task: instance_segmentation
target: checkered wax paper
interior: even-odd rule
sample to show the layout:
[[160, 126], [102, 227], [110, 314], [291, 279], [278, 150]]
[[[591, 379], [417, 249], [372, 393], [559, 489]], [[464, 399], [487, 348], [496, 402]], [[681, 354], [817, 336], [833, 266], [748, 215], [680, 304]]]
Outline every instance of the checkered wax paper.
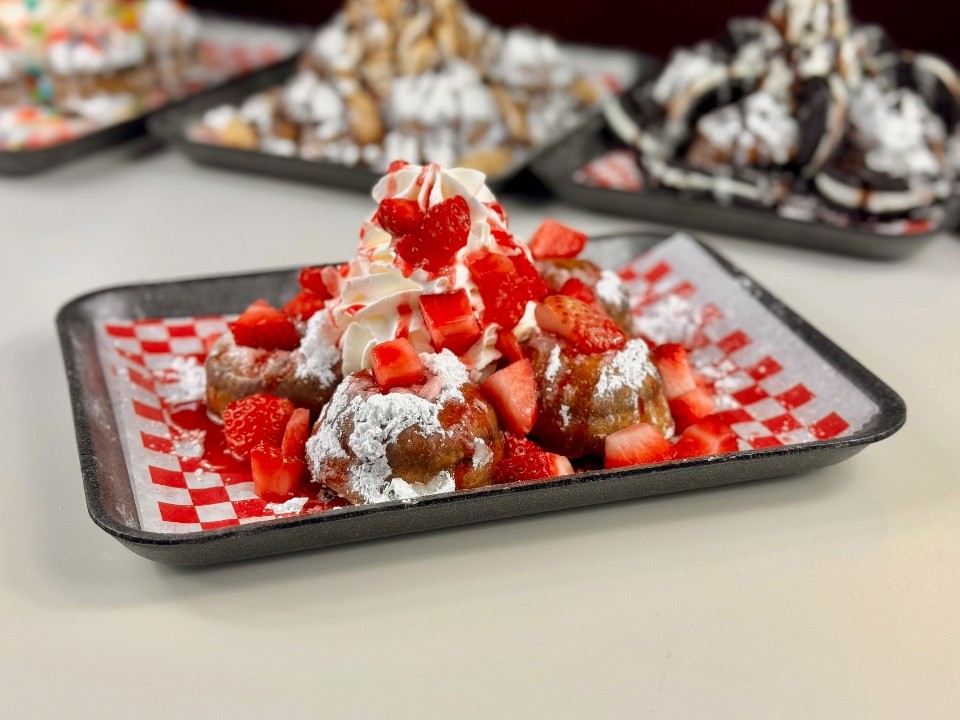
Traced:
[[[878, 407], [775, 317], [691, 238], [679, 234], [630, 263], [621, 273], [634, 295], [633, 307], [640, 333], [656, 342], [680, 342], [688, 348], [696, 368], [712, 385], [717, 397], [718, 410], [738, 434], [742, 449], [774, 447], [842, 436], [861, 429], [878, 411]], [[184, 432], [171, 419], [172, 412], [202, 396], [204, 352], [210, 341], [226, 331], [226, 317], [145, 320], [114, 320], [100, 325], [101, 359], [109, 383], [143, 530], [169, 533], [214, 529], [324, 509], [313, 502], [304, 507], [304, 498], [284, 505], [269, 505], [255, 496], [249, 473], [208, 473], [197, 465], [199, 437]]]

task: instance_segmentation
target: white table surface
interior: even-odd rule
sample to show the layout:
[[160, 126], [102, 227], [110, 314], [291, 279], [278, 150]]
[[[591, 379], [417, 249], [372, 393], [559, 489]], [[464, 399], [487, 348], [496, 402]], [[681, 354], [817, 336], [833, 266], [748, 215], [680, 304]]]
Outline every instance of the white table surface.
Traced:
[[[907, 262], [887, 264], [726, 238], [713, 244], [902, 394], [909, 408], [909, 422], [898, 434], [838, 466], [791, 478], [481, 525], [199, 570], [173, 569], [139, 558], [93, 524], [86, 513], [66, 386], [53, 321], [57, 308], [76, 295], [108, 285], [341, 260], [352, 253], [361, 219], [373, 209], [366, 196], [197, 168], [169, 152], [146, 153], [135, 144], [36, 178], [0, 181], [3, 332], [0, 336], [0, 478], [5, 499], [0, 541], [0, 713], [8, 718], [47, 717], [443, 717], [955, 718], [960, 697], [960, 327], [960, 240], [943, 235]], [[546, 214], [593, 233], [634, 226], [629, 220], [505, 198], [517, 234], [526, 237]]]

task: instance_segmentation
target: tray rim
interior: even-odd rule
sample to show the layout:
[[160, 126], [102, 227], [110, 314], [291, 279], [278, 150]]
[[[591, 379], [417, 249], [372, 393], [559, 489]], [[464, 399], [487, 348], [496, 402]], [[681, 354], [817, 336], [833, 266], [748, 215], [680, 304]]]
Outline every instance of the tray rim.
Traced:
[[202, 16], [211, 20], [265, 27], [274, 30], [290, 32], [294, 45], [290, 55], [244, 74], [233, 76], [199, 91], [174, 100], [130, 118], [101, 127], [62, 143], [34, 149], [16, 150], [0, 149], [0, 177], [25, 177], [42, 173], [133, 138], [149, 134], [149, 125], [154, 118], [169, 112], [173, 112], [189, 103], [249, 82], [260, 75], [270, 73], [296, 60], [310, 36], [308, 27], [304, 25], [252, 19], [245, 16], [213, 11], [202, 11]]
[[[157, 287], [293, 275], [297, 268], [198, 277], [141, 284], [128, 284], [105, 287], [81, 295], [65, 303], [57, 313], [56, 322], [68, 382], [87, 510], [96, 525], [129, 546], [158, 547], [201, 546], [237, 537], [399, 511], [404, 509], [467, 502], [476, 497], [493, 498], [501, 495], [531, 492], [547, 492], [564, 487], [660, 473], [680, 468], [706, 467], [758, 459], [774, 459], [822, 450], [857, 450], [891, 436], [902, 427], [906, 419], [906, 404], [895, 391], [749, 276], [694, 236], [695, 241], [717, 261], [722, 269], [747, 287], [752, 295], [824, 359], [877, 405], [877, 413], [865, 427], [848, 436], [779, 447], [744, 451], [717, 457], [692, 459], [619, 470], [595, 470], [537, 483], [523, 483], [460, 491], [421, 499], [414, 503], [400, 501], [335, 509], [312, 515], [289, 517], [218, 529], [173, 533], [147, 531], [116, 521], [104, 506], [99, 467], [91, 436], [91, 422], [86, 403], [93, 397], [90, 389], [78, 380], [78, 358], [72, 350], [70, 325], [80, 320], [86, 330], [95, 331], [95, 321], [83, 310], [92, 299], [121, 292], [149, 291]], [[650, 248], [670, 236], [654, 232], [624, 232], [594, 237], [594, 241], [635, 238], [647, 241]], [[95, 370], [102, 378], [104, 370], [98, 361]], [[116, 420], [111, 402], [111, 416]]]
[[[574, 173], [596, 157], [581, 159], [574, 168], [562, 157], [569, 144], [588, 139], [600, 140], [606, 127], [603, 115], [593, 115], [552, 143], [530, 161], [528, 171], [557, 197], [577, 207], [611, 213], [661, 225], [666, 222], [647, 208], [647, 204], [658, 204], [662, 213], [672, 212], [675, 223], [699, 231], [731, 236], [735, 235], [768, 244], [827, 250], [842, 254], [888, 261], [902, 260], [912, 255], [940, 234], [953, 232], [960, 223], [960, 195], [955, 194], [943, 204], [945, 211], [944, 220], [933, 229], [908, 235], [883, 234], [857, 227], [842, 227], [816, 221], [806, 221], [782, 216], [772, 210], [742, 206], [727, 206], [666, 191], [648, 190], [624, 190], [581, 184], [573, 180]], [[690, 222], [690, 214], [703, 210], [728, 216], [730, 224], [739, 223], [772, 225], [784, 233], [796, 232], [802, 239], [790, 242], [764, 238], [759, 232], [725, 229], [712, 220]], [[858, 243], [878, 244], [877, 250], [852, 250], [842, 247], [826, 247], [831, 237]], [[629, 146], [617, 140], [617, 144], [624, 150], [630, 150]], [[815, 242], [805, 238], [819, 236]], [[581, 196], [592, 196], [589, 200]]]
[[[182, 153], [195, 163], [203, 166], [242, 172], [256, 176], [273, 177], [350, 190], [365, 191], [372, 187], [383, 174], [361, 165], [349, 166], [326, 160], [308, 160], [298, 156], [275, 155], [257, 150], [248, 150], [195, 141], [188, 135], [187, 126], [201, 114], [219, 103], [212, 98], [195, 96], [148, 118], [147, 132]], [[602, 104], [586, 112], [573, 127], [525, 153], [504, 172], [495, 176], [487, 175], [487, 183], [493, 190], [500, 190], [519, 181], [537, 158], [574, 130], [595, 117], [601, 112]], [[630, 87], [652, 67], [660, 66], [661, 61], [652, 55], [630, 48], [563, 42], [561, 47], [587, 49], [621, 56], [632, 62], [637, 77]], [[233, 89], [237, 97], [219, 101], [239, 103], [253, 92], [266, 88], [247, 89], [238, 87]], [[280, 85], [295, 71], [295, 67], [286, 72], [278, 74], [276, 85]], [[341, 177], [320, 177], [325, 174]]]

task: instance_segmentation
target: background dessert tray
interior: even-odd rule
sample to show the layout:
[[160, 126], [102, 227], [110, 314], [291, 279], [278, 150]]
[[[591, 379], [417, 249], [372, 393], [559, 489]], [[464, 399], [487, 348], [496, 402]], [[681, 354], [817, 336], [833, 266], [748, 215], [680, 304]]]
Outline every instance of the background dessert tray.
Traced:
[[223, 80], [215, 81], [210, 88], [132, 118], [83, 133], [65, 142], [34, 149], [12, 150], [0, 150], [0, 175], [16, 176], [33, 174], [47, 170], [146, 133], [148, 118], [192, 99], [201, 98], [212, 92], [255, 80], [262, 73], [271, 73], [277, 69], [292, 66], [293, 60], [309, 36], [304, 28], [240, 20], [214, 14], [202, 13], [202, 41], [205, 62], [214, 64], [211, 70]]
[[[190, 129], [207, 111], [224, 104], [236, 105], [255, 93], [283, 83], [295, 72], [296, 63], [290, 63], [216, 93], [206, 94], [153, 117], [149, 124], [150, 132], [200, 164], [258, 174], [368, 192], [383, 173], [361, 166], [349, 166], [331, 162], [276, 155], [221, 146], [198, 141], [190, 136]], [[640, 77], [659, 66], [659, 61], [649, 56], [625, 50], [592, 46], [565, 44], [561, 46], [574, 67], [590, 75], [612, 77], [620, 87], [629, 87]], [[487, 177], [487, 185], [496, 192], [520, 176], [532, 159], [549, 144], [531, 150], [500, 175]]]
[[786, 475], [836, 463], [895, 432], [905, 422], [905, 406], [896, 393], [735, 267], [690, 238], [632, 234], [596, 239], [592, 254], [621, 272], [635, 296], [644, 332], [661, 341], [679, 341], [691, 348], [694, 363], [723, 396], [723, 413], [740, 438], [740, 451], [730, 455], [612, 471], [596, 470], [536, 483], [508, 485], [427, 497], [419, 500], [325, 510], [270, 506], [255, 498], [249, 478], [199, 472], [178, 447], [169, 414], [178, 387], [184, 387], [183, 368], [202, 369], [204, 339], [222, 330], [224, 317], [241, 311], [253, 296], [277, 302], [295, 291], [296, 271], [279, 271], [107, 289], [78, 298], [61, 309], [57, 321], [71, 395], [87, 506], [93, 521], [132, 550], [152, 560], [181, 565], [201, 565], [653, 495]]

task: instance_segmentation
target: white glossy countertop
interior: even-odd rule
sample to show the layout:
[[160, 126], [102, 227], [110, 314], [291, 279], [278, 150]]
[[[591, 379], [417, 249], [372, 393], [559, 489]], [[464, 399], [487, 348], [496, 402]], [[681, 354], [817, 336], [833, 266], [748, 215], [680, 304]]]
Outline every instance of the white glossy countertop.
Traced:
[[[53, 322], [57, 307], [80, 293], [110, 285], [337, 261], [349, 256], [372, 202], [362, 195], [201, 169], [170, 153], [142, 153], [136, 144], [37, 178], [0, 181], [4, 330], [0, 338], [0, 474], [5, 502], [0, 535], [0, 715], [11, 717], [261, 718], [344, 717], [488, 718], [505, 717], [954, 718], [960, 694], [960, 321], [960, 241], [944, 235], [904, 263], [880, 263], [726, 238], [713, 245], [897, 390], [906, 400], [910, 419], [898, 434], [838, 466], [792, 478], [584, 509], [197, 570], [169, 568], [138, 557], [93, 524], [85, 508], [65, 378]], [[524, 237], [548, 214], [592, 233], [636, 226], [630, 220], [504, 198], [515, 229]]]

